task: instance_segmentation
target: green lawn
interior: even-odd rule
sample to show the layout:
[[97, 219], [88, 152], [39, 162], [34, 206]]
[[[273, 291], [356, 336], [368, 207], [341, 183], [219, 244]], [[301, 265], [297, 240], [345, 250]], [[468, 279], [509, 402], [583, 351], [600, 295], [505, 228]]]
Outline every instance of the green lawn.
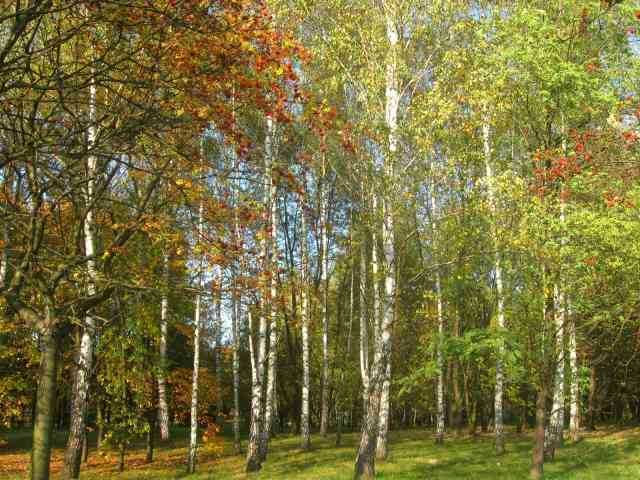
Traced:
[[[240, 479], [244, 478], [301, 480], [326, 479], [350, 479], [358, 434], [344, 434], [342, 447], [336, 448], [333, 434], [325, 439], [313, 436], [313, 451], [301, 452], [298, 448], [298, 437], [286, 435], [278, 436], [272, 443], [268, 459], [261, 472], [248, 476], [243, 473], [243, 457], [232, 456], [228, 437], [220, 437], [215, 444], [203, 447], [200, 453], [199, 474], [188, 476], [184, 474], [184, 461], [186, 457], [186, 431], [176, 429], [172, 443], [157, 446], [156, 462], [151, 465], [144, 464], [144, 453], [141, 448], [133, 449], [127, 458], [127, 470], [123, 473], [117, 473], [115, 451], [100, 455], [93, 451], [81, 478], [95, 480], [107, 478], [116, 478], [124, 480], [151, 479]], [[498, 459], [494, 454], [491, 436], [448, 438], [443, 446], [435, 446], [431, 433], [417, 430], [391, 432], [389, 460], [377, 464], [379, 479], [431, 479], [454, 480], [467, 479], [494, 480], [527, 478], [530, 463], [531, 439], [528, 435], [508, 435], [508, 452]], [[555, 461], [545, 466], [545, 479], [575, 479], [640, 479], [640, 428], [617, 431], [605, 430], [589, 435], [579, 443], [567, 443], [557, 454]], [[25, 478], [27, 469], [29, 432], [9, 434], [9, 445], [0, 448], [0, 480]], [[57, 447], [54, 453], [53, 471], [59, 472], [63, 450]], [[64, 434], [59, 433], [55, 445], [62, 447], [64, 440]]]

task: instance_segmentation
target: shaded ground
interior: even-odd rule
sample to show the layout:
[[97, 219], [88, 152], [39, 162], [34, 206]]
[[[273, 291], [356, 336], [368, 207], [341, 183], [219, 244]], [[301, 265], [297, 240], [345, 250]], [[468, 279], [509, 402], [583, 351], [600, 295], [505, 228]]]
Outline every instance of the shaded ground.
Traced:
[[[84, 468], [80, 478], [93, 480], [112, 478], [121, 480], [160, 479], [215, 480], [251, 478], [257, 480], [282, 478], [288, 480], [351, 479], [358, 433], [344, 434], [342, 447], [336, 449], [334, 436], [330, 435], [325, 439], [315, 435], [312, 440], [313, 448], [312, 452], [300, 452], [298, 437], [282, 435], [273, 440], [270, 456], [261, 472], [248, 476], [243, 472], [245, 458], [232, 455], [230, 439], [223, 435], [200, 449], [198, 473], [190, 476], [185, 475], [187, 435], [185, 430], [174, 430], [172, 442], [166, 443], [158, 442], [154, 464], [144, 464], [144, 450], [141, 445], [133, 447], [127, 456], [126, 472], [118, 473], [116, 467], [117, 453], [109, 449], [101, 453], [91, 450], [88, 463]], [[485, 480], [527, 479], [530, 462], [531, 438], [526, 435], [508, 435], [507, 453], [498, 459], [495, 455], [491, 436], [448, 438], [443, 446], [435, 446], [431, 433], [420, 430], [390, 432], [390, 455], [387, 461], [376, 465], [380, 479], [450, 480], [471, 479]], [[640, 427], [618, 431], [606, 430], [587, 435], [580, 443], [568, 442], [558, 453], [554, 462], [545, 465], [545, 478], [561, 480], [640, 479]], [[25, 431], [3, 435], [9, 442], [0, 448], [0, 480], [26, 478], [28, 470], [30, 432]], [[61, 468], [65, 433], [60, 431], [56, 436], [52, 470], [56, 479]]]

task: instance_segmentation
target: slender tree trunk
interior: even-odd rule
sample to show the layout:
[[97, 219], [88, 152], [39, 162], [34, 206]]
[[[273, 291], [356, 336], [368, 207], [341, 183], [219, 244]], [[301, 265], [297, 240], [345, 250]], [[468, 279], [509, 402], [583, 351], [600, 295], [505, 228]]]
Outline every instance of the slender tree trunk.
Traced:
[[[374, 227], [371, 233], [371, 258], [373, 297], [373, 310], [372, 314], [373, 318], [373, 331], [374, 343], [380, 334], [381, 310], [380, 280], [377, 229], [374, 222]], [[374, 218], [377, 218], [378, 212], [378, 205], [377, 194], [375, 191], [372, 196], [372, 209], [374, 213]]]
[[435, 440], [438, 445], [444, 443], [445, 419], [444, 374], [444, 360], [443, 347], [444, 325], [443, 307], [440, 274], [438, 268], [436, 271], [436, 296], [438, 324], [438, 334], [439, 336], [437, 354], [438, 375], [437, 382], [437, 401], [436, 438]]
[[[216, 423], [221, 424], [224, 420], [224, 408], [222, 392], [222, 357], [221, 353], [222, 343], [222, 316], [221, 312], [222, 308], [222, 296], [221, 290], [215, 294], [215, 323], [214, 327], [215, 331], [215, 347], [214, 351], [215, 363], [215, 370], [217, 390], [216, 407]], [[223, 276], [222, 269], [220, 268], [217, 273], [219, 285], [222, 286]], [[233, 317], [236, 315], [232, 304], [232, 330], [233, 330]], [[232, 331], [232, 338], [236, 334]]]
[[[375, 477], [375, 456], [379, 422], [379, 412], [383, 379], [386, 363], [390, 361], [391, 347], [391, 328], [394, 321], [396, 288], [395, 277], [395, 247], [394, 224], [391, 200], [394, 194], [385, 190], [382, 205], [382, 241], [385, 259], [384, 306], [380, 331], [375, 343], [374, 362], [369, 389], [369, 395], [361, 439], [355, 464], [354, 479], [370, 479]], [[386, 67], [386, 124], [389, 129], [388, 142], [388, 156], [385, 160], [385, 177], [389, 180], [386, 189], [394, 184], [394, 164], [397, 153], [398, 138], [397, 133], [397, 116], [400, 97], [399, 92], [397, 64], [398, 59], [399, 37], [395, 22], [397, 13], [393, 5], [385, 5], [385, 11], [389, 52]]]
[[88, 434], [86, 430], [83, 436], [82, 449], [81, 460], [83, 464], [86, 464], [88, 460]]
[[160, 337], [159, 342], [160, 365], [161, 367], [158, 372], [158, 415], [160, 430], [160, 436], [163, 441], [168, 440], [170, 436], [169, 425], [169, 416], [167, 399], [165, 374], [167, 367], [167, 358], [168, 308], [168, 295], [167, 290], [169, 286], [169, 256], [165, 253], [163, 257], [163, 271], [165, 284], [161, 299]]
[[[192, 387], [190, 421], [190, 439], [188, 453], [188, 473], [193, 474], [196, 468], [198, 441], [198, 389], [200, 350], [200, 332], [201, 328], [202, 300], [200, 292], [203, 287], [203, 258], [201, 262], [199, 276], [199, 289], [195, 299], [194, 328], [194, 347]], [[201, 241], [203, 226], [203, 221], [204, 207], [201, 201], [199, 208], [198, 229], [198, 242]]]
[[387, 360], [384, 370], [384, 376], [382, 382], [382, 387], [380, 403], [379, 423], [378, 432], [378, 436], [376, 448], [376, 457], [378, 460], [382, 460], [386, 459], [388, 453], [387, 446], [387, 439], [389, 426], [390, 404], [390, 392], [391, 370], [391, 359], [390, 356]]
[[[322, 305], [322, 378], [321, 405], [321, 413], [320, 432], [323, 437], [327, 435], [329, 410], [329, 363], [328, 358], [329, 354], [328, 339], [329, 334], [328, 303], [328, 259], [329, 255], [328, 246], [328, 189], [326, 184], [321, 188], [320, 213], [322, 225], [321, 232], [321, 248], [322, 252], [321, 265], [321, 280], [323, 292]], [[327, 178], [326, 169], [326, 161], [323, 153], [322, 162], [322, 182], [326, 183]]]
[[576, 345], [576, 330], [575, 317], [568, 311], [569, 317], [568, 321], [569, 333], [568, 343], [570, 374], [570, 431], [571, 437], [574, 442], [579, 440], [580, 436], [580, 397], [578, 371], [578, 365]]
[[[93, 358], [93, 349], [95, 333], [95, 321], [91, 313], [87, 313], [84, 319], [83, 330], [79, 350], [76, 357], [76, 366], [74, 384], [72, 395], [69, 433], [65, 455], [63, 478], [79, 478], [82, 447], [82, 441], [86, 425], [86, 418], [87, 402]], [[97, 158], [93, 151], [96, 141], [97, 134], [96, 123], [96, 97], [97, 93], [95, 82], [91, 78], [89, 97], [89, 125], [87, 139], [87, 145], [90, 153], [87, 159], [87, 182], [85, 198], [87, 210], [83, 225], [85, 254], [89, 259], [87, 263], [87, 295], [92, 297], [96, 292], [96, 280], [97, 276], [95, 262], [94, 214], [92, 207], [94, 199], [95, 179], [97, 171]]]
[[366, 253], [363, 242], [360, 248], [360, 336], [360, 366], [363, 389], [363, 405], [364, 407], [363, 414], [366, 412], [369, 393], [370, 374], [369, 359], [369, 335], [367, 325], [366, 298], [366, 277], [367, 273], [366, 264]]
[[553, 398], [549, 424], [549, 435], [550, 449], [554, 449], [562, 445], [563, 440], [564, 418], [564, 374], [565, 366], [564, 343], [564, 326], [565, 322], [564, 297], [562, 290], [557, 283], [554, 286], [554, 302], [555, 352], [555, 372], [553, 386]]
[[546, 389], [540, 385], [537, 395], [536, 404], [536, 423], [534, 437], [534, 447], [532, 457], [532, 466], [530, 472], [530, 478], [533, 480], [538, 480], [542, 478], [543, 473], [545, 442], [546, 398]]
[[[443, 349], [444, 333], [445, 329], [440, 269], [436, 267], [435, 274], [436, 304], [436, 308], [438, 328], [438, 344], [436, 356], [438, 371], [436, 390], [436, 432], [435, 443], [440, 444], [444, 443], [445, 420], [445, 398], [444, 394], [445, 372], [445, 366]], [[434, 239], [438, 237], [437, 220], [437, 207], [435, 189], [435, 179], [431, 186], [430, 200], [432, 216], [433, 235]]]
[[152, 463], [154, 454], [154, 443], [155, 437], [156, 421], [155, 416], [151, 415], [149, 419], [148, 426], [148, 430], [146, 434], [146, 457], [145, 459], [146, 463]]
[[[266, 354], [267, 320], [267, 289], [265, 285], [260, 300], [260, 320], [257, 349], [253, 348], [252, 334], [250, 337], [250, 343], [252, 366], [252, 389], [251, 412], [251, 423], [247, 455], [246, 471], [249, 472], [261, 470], [263, 458], [264, 438], [264, 431], [269, 427], [264, 423], [262, 398], [264, 381]], [[273, 145], [271, 133], [273, 122], [271, 118], [267, 116], [267, 133], [265, 137], [265, 176], [264, 203], [269, 215], [265, 220], [265, 231], [260, 243], [261, 253], [264, 263], [263, 267], [264, 273], [263, 277], [266, 283], [267, 273], [271, 267], [269, 252], [270, 245], [267, 239], [267, 230], [269, 225], [271, 212], [272, 186], [271, 171], [272, 167]], [[252, 311], [248, 310], [250, 331], [252, 333]]]
[[260, 453], [262, 460], [266, 459], [270, 437], [272, 433], [274, 419], [276, 414], [276, 386], [277, 364], [278, 334], [276, 301], [277, 295], [276, 283], [277, 261], [277, 233], [278, 229], [277, 218], [276, 185], [274, 175], [274, 144], [275, 126], [272, 118], [267, 117], [267, 138], [266, 143], [269, 147], [265, 154], [265, 168], [267, 195], [268, 195], [266, 204], [270, 215], [269, 226], [268, 267], [270, 271], [269, 280], [269, 314], [270, 320], [268, 364], [265, 407]]
[[123, 472], [125, 467], [126, 445], [123, 441], [119, 446], [119, 453], [118, 470], [119, 472]]
[[31, 480], [49, 480], [49, 466], [51, 453], [54, 414], [56, 397], [57, 375], [58, 341], [53, 320], [49, 315], [46, 319], [47, 325], [43, 328], [42, 337], [42, 352], [39, 377], [33, 432], [33, 444], [31, 458]]
[[[497, 342], [498, 348], [496, 362], [496, 370], [494, 400], [494, 424], [496, 453], [500, 455], [504, 453], [505, 449], [504, 434], [503, 411], [504, 381], [504, 370], [503, 361], [505, 353], [505, 347], [503, 339], [499, 337]], [[492, 241], [495, 248], [500, 248], [497, 244], [497, 235], [495, 223], [497, 219], [497, 211], [495, 193], [493, 184], [494, 178], [492, 166], [492, 151], [488, 113], [483, 120], [483, 140], [486, 176], [488, 184], [488, 194], [490, 206], [493, 217], [493, 223]], [[500, 254], [496, 252], [494, 267], [496, 286], [498, 314], [497, 321], [497, 329], [500, 336], [505, 327], [505, 312], [501, 261]]]
[[103, 410], [103, 403], [100, 398], [97, 402], [96, 412], [97, 434], [97, 442], [96, 449], [99, 450], [101, 449], [103, 440], [104, 425]]
[[[243, 300], [242, 295], [238, 287], [238, 273], [243, 274], [245, 269], [242, 260], [239, 265], [233, 270], [234, 277], [233, 282], [232, 298], [233, 364], [233, 388], [234, 408], [233, 415], [234, 449], [235, 453], [239, 455], [242, 450], [240, 436], [240, 331], [240, 327], [243, 317]], [[242, 244], [242, 240], [239, 227], [238, 214], [238, 210], [239, 202], [237, 198], [240, 191], [239, 180], [233, 182], [233, 200], [235, 208], [234, 213], [234, 239], [236, 243], [236, 248], [240, 251]], [[239, 171], [239, 165], [235, 150], [232, 150], [233, 158], [233, 169]]]
[[[10, 223], [4, 220], [2, 230], [2, 239], [4, 247], [1, 251], [0, 256], [0, 288], [3, 288], [8, 279], [9, 261], [9, 250], [8, 246], [10, 245]], [[13, 175], [9, 172], [6, 173], [2, 172], [3, 181], [0, 185], [1, 188], [2, 183], [7, 184], [7, 190], [12, 191], [12, 179]]]
[[593, 365], [593, 359], [592, 364], [590, 370], [590, 380], [588, 397], [587, 414], [587, 430], [591, 431], [595, 431], [596, 417], [596, 404], [597, 382], [597, 371], [595, 365]]
[[260, 322], [258, 336], [258, 344], [256, 349], [253, 345], [253, 320], [251, 308], [247, 309], [249, 324], [249, 334], [252, 374], [251, 411], [251, 422], [247, 452], [246, 473], [260, 470], [262, 461], [260, 457], [260, 440], [262, 433], [262, 397], [265, 357], [267, 321], [264, 312], [260, 314]]
[[309, 312], [307, 284], [308, 280], [308, 264], [307, 233], [306, 218], [303, 206], [301, 209], [301, 250], [302, 260], [301, 297], [302, 301], [301, 305], [302, 351], [302, 367], [303, 371], [302, 388], [301, 431], [301, 446], [302, 450], [309, 450], [311, 446], [310, 433], [309, 404], [310, 380], [309, 332]]
[[240, 399], [239, 395], [240, 383], [239, 332], [239, 324], [241, 317], [242, 308], [241, 299], [238, 298], [238, 293], [234, 285], [232, 305], [232, 334], [233, 360], [233, 397], [234, 401], [233, 418], [234, 446], [234, 453], [241, 454], [240, 425]]

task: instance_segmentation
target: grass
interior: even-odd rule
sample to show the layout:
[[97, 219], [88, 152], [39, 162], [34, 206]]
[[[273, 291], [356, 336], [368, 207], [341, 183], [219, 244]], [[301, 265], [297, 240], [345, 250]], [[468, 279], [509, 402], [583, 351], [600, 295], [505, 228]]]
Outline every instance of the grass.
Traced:
[[[100, 454], [94, 450], [90, 451], [89, 462], [84, 468], [80, 478], [90, 480], [113, 478], [119, 480], [155, 479], [159, 480], [180, 479], [190, 480], [249, 479], [257, 480], [276, 479], [298, 480], [351, 479], [356, 445], [359, 437], [358, 433], [344, 434], [342, 447], [336, 448], [333, 434], [325, 438], [314, 436], [312, 440], [313, 449], [309, 452], [300, 452], [298, 436], [280, 435], [272, 441], [269, 457], [261, 472], [249, 476], [244, 473], [244, 457], [232, 455], [230, 438], [225, 435], [200, 450], [198, 473], [189, 476], [185, 474], [187, 434], [185, 430], [174, 430], [172, 442], [157, 445], [154, 464], [144, 464], [144, 450], [142, 445], [135, 446], [127, 456], [126, 472], [118, 473], [116, 467], [117, 453], [108, 450]], [[435, 446], [431, 433], [421, 430], [391, 431], [389, 459], [377, 464], [378, 477], [382, 479], [425, 480], [460, 480], [464, 479], [493, 480], [524, 479], [528, 477], [531, 454], [531, 436], [508, 434], [507, 453], [499, 458], [494, 455], [491, 434], [474, 437], [447, 438], [444, 445]], [[549, 480], [597, 480], [640, 479], [640, 428], [621, 430], [609, 429], [586, 435], [582, 441], [577, 443], [568, 442], [557, 454], [554, 462], [545, 465], [545, 478]], [[8, 444], [0, 448], [0, 480], [26, 478], [28, 470], [30, 431], [8, 433]], [[64, 432], [57, 432], [52, 465], [53, 479], [58, 479], [63, 457]]]

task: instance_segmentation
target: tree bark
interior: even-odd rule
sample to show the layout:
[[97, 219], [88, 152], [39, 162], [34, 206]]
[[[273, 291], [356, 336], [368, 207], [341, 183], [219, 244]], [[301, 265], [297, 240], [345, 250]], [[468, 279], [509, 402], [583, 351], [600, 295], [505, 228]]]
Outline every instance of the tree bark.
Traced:
[[553, 393], [552, 410], [550, 415], [548, 441], [550, 451], [562, 445], [563, 440], [564, 420], [564, 376], [565, 366], [564, 343], [565, 308], [564, 295], [562, 290], [556, 282], [554, 285], [554, 302], [555, 358], [555, 372], [553, 386]]
[[[96, 325], [92, 313], [87, 313], [84, 319], [83, 330], [79, 349], [76, 359], [77, 367], [75, 371], [74, 387], [72, 393], [70, 422], [69, 433], [65, 455], [63, 478], [71, 478], [75, 479], [79, 477], [82, 448], [82, 442], [86, 426], [86, 418], [87, 402], [93, 358], [93, 349]], [[97, 274], [94, 257], [95, 253], [94, 220], [94, 213], [91, 207], [94, 201], [95, 179], [97, 171], [97, 158], [93, 151], [96, 141], [97, 134], [96, 123], [96, 86], [92, 77], [90, 85], [89, 100], [89, 123], [87, 139], [87, 146], [90, 153], [87, 159], [87, 184], [85, 198], [87, 210], [83, 225], [85, 255], [89, 258], [87, 262], [87, 296], [95, 295]]]
[[570, 435], [574, 443], [580, 439], [580, 397], [578, 371], [578, 364], [576, 344], [576, 330], [575, 317], [572, 316], [570, 311], [568, 311], [569, 316], [568, 323], [569, 330], [568, 347], [569, 354], [570, 376]]
[[543, 474], [545, 442], [546, 399], [546, 390], [544, 387], [540, 387], [537, 394], [536, 403], [536, 422], [534, 438], [534, 447], [532, 455], [532, 466], [530, 470], [530, 478], [533, 480], [538, 480], [542, 478]]
[[[443, 350], [444, 332], [445, 331], [443, 305], [440, 269], [436, 268], [435, 273], [436, 307], [438, 330], [438, 343], [436, 355], [436, 360], [438, 369], [438, 373], [436, 389], [436, 435], [435, 440], [436, 444], [441, 444], [444, 442], [445, 420], [445, 399], [444, 394], [445, 372], [445, 366]], [[435, 189], [435, 178], [432, 183], [430, 195], [430, 204], [431, 208], [433, 237], [437, 239], [437, 207]]]
[[47, 325], [42, 330], [42, 345], [43, 349], [41, 358], [39, 380], [38, 384], [34, 426], [33, 431], [33, 443], [31, 459], [31, 480], [49, 480], [49, 468], [51, 453], [54, 415], [56, 395], [57, 378], [58, 340], [52, 320], [49, 316], [46, 320]]
[[388, 454], [387, 445], [387, 441], [389, 425], [390, 405], [390, 392], [391, 370], [391, 358], [389, 357], [386, 362], [384, 370], [384, 376], [382, 382], [378, 434], [376, 449], [376, 457], [378, 460], [382, 460], [386, 459]]
[[261, 438], [260, 453], [262, 460], [266, 459], [270, 437], [272, 433], [273, 424], [276, 413], [276, 389], [278, 333], [276, 301], [277, 295], [276, 283], [277, 271], [277, 232], [278, 228], [277, 221], [276, 185], [274, 175], [274, 144], [275, 126], [271, 117], [267, 117], [267, 138], [265, 143], [267, 147], [265, 154], [265, 170], [267, 194], [267, 200], [266, 204], [269, 212], [269, 225], [268, 268], [270, 272], [269, 279], [269, 315], [270, 319], [269, 330], [269, 345], [267, 379], [264, 418]]
[[363, 389], [363, 404], [364, 408], [363, 413], [366, 412], [370, 379], [369, 352], [369, 335], [367, 326], [366, 291], [366, 278], [367, 274], [366, 261], [366, 253], [363, 242], [360, 248], [360, 366]]
[[[501, 455], [505, 452], [503, 409], [504, 383], [504, 368], [503, 364], [505, 352], [503, 337], [499, 336], [497, 346], [496, 370], [494, 400], [494, 425], [496, 454]], [[492, 150], [488, 115], [485, 111], [482, 125], [485, 166], [488, 185], [487, 189], [491, 211], [494, 218], [492, 224], [492, 240], [494, 247], [498, 250], [496, 221], [497, 211], [495, 192], [493, 184], [494, 178], [492, 166]], [[494, 267], [496, 286], [498, 315], [497, 320], [497, 326], [498, 334], [501, 335], [505, 327], [505, 312], [501, 261], [500, 254], [496, 252]]]
[[590, 380], [588, 397], [587, 416], [587, 424], [586, 426], [589, 431], [596, 431], [596, 404], [597, 382], [597, 371], [595, 365], [593, 365], [593, 359], [592, 364], [590, 370]]
[[[200, 292], [203, 287], [203, 266], [204, 259], [201, 259], [199, 277], [199, 289], [195, 299], [194, 328], [194, 347], [192, 386], [190, 420], [190, 431], [188, 455], [188, 473], [193, 474], [196, 468], [198, 441], [198, 387], [200, 351], [200, 339], [202, 300]], [[199, 207], [198, 230], [198, 236], [202, 237], [204, 207], [202, 201]], [[198, 242], [202, 239], [198, 237]]]
[[119, 454], [118, 469], [119, 473], [124, 471], [125, 463], [126, 449], [126, 445], [124, 442], [120, 444], [119, 449]]
[[[380, 332], [376, 339], [373, 368], [370, 382], [366, 413], [358, 453], [356, 457], [354, 479], [369, 479], [375, 477], [375, 455], [379, 422], [379, 411], [383, 379], [386, 363], [390, 361], [391, 347], [391, 328], [394, 320], [396, 291], [395, 274], [395, 247], [394, 220], [392, 212], [392, 193], [385, 191], [382, 204], [382, 241], [385, 260], [384, 303]], [[388, 141], [388, 156], [385, 160], [385, 176], [389, 181], [385, 188], [390, 188], [394, 183], [394, 164], [397, 153], [398, 136], [397, 131], [397, 116], [400, 97], [399, 92], [397, 64], [398, 59], [399, 35], [395, 24], [396, 16], [395, 6], [385, 5], [386, 26], [389, 51], [386, 66], [386, 123], [389, 130]]]
[[[329, 254], [328, 249], [328, 189], [326, 184], [321, 187], [320, 212], [322, 225], [321, 232], [321, 279], [323, 296], [322, 299], [322, 380], [321, 403], [321, 412], [320, 433], [324, 438], [327, 434], [329, 410], [329, 363], [328, 358], [329, 354], [328, 345], [329, 328], [328, 309], [328, 258]], [[326, 167], [326, 160], [323, 152], [322, 161], [322, 182], [326, 183], [327, 178]]]
[[101, 450], [103, 439], [104, 426], [103, 409], [103, 403], [101, 399], [97, 400], [96, 412], [97, 434], [97, 442], [96, 446], [97, 450]]
[[167, 339], [168, 325], [167, 321], [168, 313], [168, 295], [167, 290], [169, 286], [169, 259], [168, 254], [164, 253], [163, 260], [164, 290], [162, 294], [161, 301], [160, 336], [159, 343], [160, 365], [161, 367], [158, 372], [158, 415], [160, 430], [160, 437], [164, 442], [170, 438], [168, 404], [167, 399], [165, 374], [167, 367]]
[[[222, 302], [221, 289], [215, 295], [215, 318], [214, 322], [215, 338], [215, 347], [214, 351], [215, 363], [215, 370], [217, 391], [216, 406], [216, 423], [221, 424], [224, 420], [224, 408], [222, 392], [222, 357], [221, 353], [222, 343]], [[217, 274], [217, 278], [218, 284], [222, 287], [223, 276], [222, 269], [218, 267]], [[233, 330], [233, 317], [235, 314], [232, 304], [232, 330]], [[232, 331], [232, 338], [236, 334]]]
[[86, 464], [88, 460], [88, 434], [86, 430], [83, 436], [82, 449], [81, 460], [83, 464]]
[[[250, 343], [252, 368], [251, 424], [247, 454], [246, 471], [249, 472], [261, 470], [264, 450], [264, 431], [269, 427], [264, 423], [262, 398], [265, 372], [267, 325], [267, 288], [265, 284], [260, 300], [260, 319], [257, 349], [253, 347], [252, 328], [252, 313], [249, 308]], [[273, 139], [271, 133], [273, 122], [271, 118], [267, 116], [267, 132], [265, 138], [265, 171], [264, 203], [268, 213], [265, 223], [265, 232], [260, 241], [261, 254], [263, 259], [263, 277], [266, 281], [267, 273], [271, 267], [269, 252], [270, 246], [267, 238], [268, 234], [267, 230], [271, 219], [272, 182], [271, 176], [273, 151]]]
[[241, 317], [242, 305], [236, 286], [234, 284], [234, 289], [232, 295], [232, 336], [233, 358], [233, 397], [234, 401], [233, 418], [234, 446], [234, 451], [237, 455], [241, 453], [240, 426], [240, 399], [239, 395], [240, 385], [239, 338], [239, 325]]
[[253, 318], [251, 309], [249, 307], [248, 311], [249, 329], [250, 353], [252, 372], [251, 418], [251, 421], [247, 451], [246, 471], [247, 473], [260, 470], [262, 461], [259, 452], [262, 427], [262, 397], [266, 343], [266, 332], [267, 328], [266, 317], [261, 309], [257, 349], [253, 345]]
[[304, 210], [304, 206], [301, 207], [301, 252], [302, 260], [301, 273], [301, 309], [302, 349], [302, 367], [303, 371], [302, 388], [301, 431], [301, 446], [302, 450], [309, 450], [311, 446], [310, 432], [309, 405], [310, 381], [309, 329], [309, 325], [308, 282], [308, 255], [306, 218]]
[[154, 455], [154, 448], [155, 444], [154, 443], [155, 437], [156, 421], [155, 416], [150, 416], [148, 423], [148, 430], [146, 434], [146, 457], [145, 459], [146, 463], [152, 463]]

